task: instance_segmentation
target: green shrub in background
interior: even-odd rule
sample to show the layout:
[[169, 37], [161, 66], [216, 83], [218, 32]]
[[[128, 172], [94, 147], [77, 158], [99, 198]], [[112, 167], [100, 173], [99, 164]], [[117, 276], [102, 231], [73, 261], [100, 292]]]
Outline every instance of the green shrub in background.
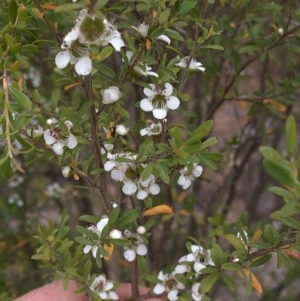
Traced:
[[245, 295], [258, 300], [297, 300], [300, 237], [299, 206], [299, 154], [297, 140], [297, 119], [299, 115], [299, 22], [300, 10], [297, 1], [172, 1], [42, 1], [11, 1], [2, 3], [0, 18], [1, 87], [0, 128], [1, 222], [0, 291], [1, 300], [9, 300], [54, 279], [63, 279], [64, 287], [72, 280], [76, 280], [80, 291], [87, 293], [93, 300], [116, 299], [115, 284], [104, 291], [101, 284], [108, 279], [121, 282], [131, 281], [133, 300], [138, 298], [137, 284], [149, 287], [151, 295], [164, 296], [171, 300], [214, 300], [221, 296], [230, 300], [245, 298], [234, 293], [237, 287], [244, 286]]

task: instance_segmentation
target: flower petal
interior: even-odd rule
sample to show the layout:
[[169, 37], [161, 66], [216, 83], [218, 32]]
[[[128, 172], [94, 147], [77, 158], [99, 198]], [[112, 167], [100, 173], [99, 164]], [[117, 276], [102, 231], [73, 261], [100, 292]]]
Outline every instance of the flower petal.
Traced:
[[92, 246], [88, 245], [86, 245], [83, 250], [83, 251], [85, 254], [89, 253], [89, 252], [92, 248]]
[[192, 182], [190, 179], [186, 178], [186, 180], [184, 184], [182, 186], [183, 189], [188, 189], [190, 186]]
[[156, 38], [163, 41], [164, 41], [168, 44], [172, 43], [171, 42], [170, 38], [168, 36], [164, 35], [160, 35], [160, 36]]
[[140, 106], [143, 111], [148, 112], [152, 111], [153, 109], [152, 101], [151, 103], [148, 98], [143, 99], [140, 103]]
[[108, 293], [109, 299], [114, 300], [118, 300], [119, 298], [119, 297], [116, 292], [112, 291], [109, 291]]
[[185, 176], [184, 175], [180, 175], [180, 177], [178, 179], [177, 183], [182, 186], [183, 185], [185, 184], [186, 180]]
[[168, 112], [164, 109], [153, 109], [153, 116], [158, 119], [164, 119], [166, 117], [167, 113]]
[[148, 193], [146, 191], [142, 190], [140, 190], [137, 195], [137, 199], [142, 200], [144, 200], [148, 195]]
[[206, 267], [206, 266], [200, 263], [196, 262], [194, 265], [194, 268], [195, 272], [199, 273], [201, 270], [202, 269]]
[[138, 246], [136, 251], [138, 255], [139, 255], [143, 256], [147, 254], [147, 249], [146, 245], [142, 244]]
[[160, 294], [164, 292], [165, 290], [165, 286], [163, 286], [163, 285], [159, 283], [160, 284], [156, 284], [153, 290], [154, 293], [156, 294]]
[[90, 58], [88, 57], [83, 57], [79, 59], [75, 65], [75, 71], [80, 75], [85, 76], [90, 74], [92, 70], [92, 62]]
[[122, 182], [124, 180], [125, 176], [124, 172], [116, 169], [117, 170], [112, 170], [111, 173], [111, 178], [116, 181]]
[[168, 294], [168, 299], [171, 301], [176, 301], [178, 298], [178, 290], [171, 290]]
[[127, 195], [132, 195], [136, 192], [137, 188], [136, 184], [133, 182], [130, 181], [126, 183], [125, 184], [122, 188], [123, 193]]
[[178, 108], [180, 104], [180, 102], [178, 98], [174, 96], [170, 96], [169, 98], [168, 96], [167, 102], [167, 106], [169, 109], [174, 110]]
[[69, 149], [72, 149], [76, 147], [77, 145], [77, 140], [73, 134], [70, 134], [67, 141], [67, 145]]
[[71, 59], [71, 58], [70, 54], [66, 51], [62, 52], [60, 52], [56, 55], [55, 60], [56, 66], [60, 69], [64, 69], [69, 63]]
[[165, 83], [165, 87], [164, 92], [163, 90], [165, 96], [170, 96], [173, 92], [173, 88], [171, 84], [169, 83]]
[[149, 131], [148, 132], [147, 128], [142, 129], [140, 131], [140, 135], [143, 136], [148, 135]]
[[156, 195], [160, 193], [160, 188], [158, 184], [154, 183], [150, 186], [149, 190], [150, 188], [150, 192], [152, 195]]
[[116, 163], [117, 162], [111, 161], [107, 161], [106, 163], [105, 161], [104, 167], [105, 171], [109, 171], [113, 169], [115, 167]]
[[124, 257], [128, 262], [132, 262], [136, 257], [136, 255], [135, 251], [134, 251], [130, 249], [126, 250], [124, 253]]
[[175, 268], [175, 273], [178, 274], [176, 273], [182, 274], [189, 271], [188, 270], [188, 269], [186, 265], [177, 265]]
[[120, 38], [113, 38], [109, 40], [109, 42], [113, 47], [116, 51], [120, 51], [121, 48], [125, 46], [124, 41]]
[[203, 167], [199, 165], [195, 167], [192, 171], [193, 176], [196, 177], [200, 177], [200, 175], [201, 175], [203, 171]]
[[156, 88], [155, 90], [155, 86], [154, 84], [150, 84], [151, 90], [147, 88], [144, 88], [143, 92], [146, 96], [151, 97], [155, 95], [156, 94], [155, 92]]
[[61, 155], [63, 152], [63, 150], [64, 144], [60, 142], [58, 142], [52, 145], [53, 150], [57, 155]]

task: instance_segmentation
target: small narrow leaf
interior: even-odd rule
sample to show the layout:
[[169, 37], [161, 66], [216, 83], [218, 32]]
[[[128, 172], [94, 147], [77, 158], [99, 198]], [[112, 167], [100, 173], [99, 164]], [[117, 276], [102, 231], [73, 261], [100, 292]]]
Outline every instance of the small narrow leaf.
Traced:
[[24, 109], [30, 109], [32, 107], [32, 103], [30, 99], [27, 95], [15, 88], [11, 86], [10, 85], [9, 90], [10, 92], [16, 102]]

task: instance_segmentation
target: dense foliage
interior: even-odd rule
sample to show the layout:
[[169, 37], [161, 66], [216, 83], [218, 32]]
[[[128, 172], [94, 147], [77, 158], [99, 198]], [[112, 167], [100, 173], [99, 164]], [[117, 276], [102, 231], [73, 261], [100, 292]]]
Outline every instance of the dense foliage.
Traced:
[[243, 298], [241, 292], [255, 300], [298, 300], [300, 229], [299, 139], [297, 135], [300, 79], [299, 68], [300, 9], [298, 1], [154, 0], [125, 1], [89, 0], [70, 1], [58, 0], [4, 0], [0, 12], [1, 89], [0, 94], [0, 193], [0, 300], [9, 300], [54, 279], [63, 279], [66, 288], [69, 280], [77, 280], [79, 290], [87, 293], [93, 300], [116, 299], [115, 286], [105, 279], [132, 283], [133, 301], [138, 298], [137, 284], [151, 288], [148, 295], [162, 296], [171, 300], [231, 300]]

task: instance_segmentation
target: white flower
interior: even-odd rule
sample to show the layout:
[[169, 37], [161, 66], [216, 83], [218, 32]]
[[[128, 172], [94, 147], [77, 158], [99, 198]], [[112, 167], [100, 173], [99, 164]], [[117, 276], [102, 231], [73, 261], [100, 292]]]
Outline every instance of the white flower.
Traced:
[[124, 258], [129, 262], [135, 260], [137, 254], [141, 256], [143, 256], [147, 254], [147, 248], [142, 239], [138, 233], [133, 233], [130, 231], [126, 229], [124, 232], [124, 236], [133, 243], [132, 244], [132, 245], [124, 247]]
[[199, 294], [199, 291], [200, 283], [194, 283], [192, 287], [192, 298], [196, 301], [201, 301], [201, 300], [203, 296], [203, 294]]
[[154, 294], [161, 294], [165, 292], [168, 292], [168, 299], [171, 301], [176, 301], [178, 298], [178, 294], [179, 290], [181, 290], [185, 289], [185, 285], [177, 281], [174, 277], [174, 273], [170, 274], [165, 274], [164, 275], [162, 271], [160, 271], [158, 277], [159, 280], [163, 282], [156, 284], [153, 290]]
[[155, 182], [155, 178], [153, 174], [151, 174], [145, 181], [141, 181], [143, 180], [138, 181], [138, 190], [137, 198], [141, 200], [145, 199], [149, 194], [156, 195], [160, 193], [160, 188]]
[[[199, 70], [203, 72], [205, 71], [205, 69], [202, 64], [202, 63], [195, 61], [197, 60], [192, 59], [189, 66], [188, 65], [188, 69], [193, 70]], [[186, 56], [188, 57], [181, 58], [179, 62], [175, 65], [181, 68], [187, 68], [187, 64], [190, 58], [190, 57]]]
[[151, 135], [155, 136], [161, 134], [162, 130], [162, 124], [160, 122], [154, 123], [156, 122], [152, 122], [148, 124], [146, 128], [140, 130], [141, 137], [142, 136], [146, 136], [144, 135], [153, 136]]
[[173, 93], [173, 88], [171, 84], [165, 82], [165, 89], [163, 90], [155, 86], [154, 84], [150, 84], [151, 90], [147, 88], [144, 88], [144, 94], [148, 97], [141, 100], [140, 106], [142, 110], [148, 112], [152, 111], [155, 118], [159, 119], [163, 119], [166, 117], [168, 109], [173, 110], [178, 108], [180, 104], [179, 98], [170, 95]]
[[[69, 135], [66, 135], [62, 133], [59, 126], [58, 125], [50, 129], [45, 130], [44, 133], [44, 139], [46, 144], [52, 147], [53, 151], [58, 155], [60, 155], [63, 153], [63, 149], [64, 147], [68, 147], [70, 149], [74, 149], [77, 145], [77, 140], [73, 134], [69, 133]], [[68, 120], [64, 122], [68, 128], [69, 132], [73, 124], [69, 121]]]
[[70, 173], [71, 169], [70, 166], [64, 166], [62, 169], [62, 173], [64, 177], [68, 177]]
[[122, 232], [116, 229], [112, 230], [109, 234], [109, 237], [112, 239], [121, 239], [122, 237]]
[[[147, 24], [144, 22], [140, 24], [139, 23], [138, 27], [130, 26], [133, 28], [138, 31], [143, 38], [147, 37], [149, 28], [149, 24]], [[168, 44], [172, 43], [171, 42], [170, 38], [168, 36], [164, 35], [161, 35], [155, 39], [158, 39], [164, 41]]]
[[[88, 227], [88, 230], [96, 234], [100, 240], [100, 237], [104, 228], [108, 223], [109, 220], [107, 216], [105, 214], [97, 224], [96, 226], [92, 225], [93, 226]], [[98, 241], [95, 242], [98, 244], [97, 246], [87, 245], [84, 247], [83, 252], [86, 254], [90, 252], [92, 249], [92, 253], [95, 258], [96, 258], [98, 247], [98, 246], [102, 244]], [[101, 256], [102, 258], [102, 255]]]
[[118, 300], [119, 298], [116, 292], [112, 290], [113, 288], [113, 284], [112, 282], [108, 282], [106, 281], [106, 277], [102, 275], [98, 276], [98, 278], [97, 276], [90, 287], [91, 290], [97, 293], [102, 300]]
[[[136, 61], [133, 69], [139, 74], [145, 76], [153, 76], [158, 77], [158, 74], [152, 71], [151, 70], [153, 69], [146, 64], [140, 61]], [[130, 66], [132, 62], [133, 63], [132, 59], [133, 53], [132, 51], [126, 51], [126, 55], [128, 59], [129, 63]], [[139, 66], [140, 64], [140, 68]]]
[[43, 135], [44, 131], [44, 129], [39, 125], [37, 124], [32, 126], [26, 130], [27, 134], [31, 136], [33, 138]]
[[116, 125], [116, 129], [115, 130], [118, 135], [123, 136], [127, 135], [127, 134], [129, 130], [129, 128], [127, 128], [122, 124], [118, 125]]
[[102, 91], [101, 92], [103, 98], [102, 101], [105, 104], [110, 104], [114, 102], [118, 101], [121, 96], [121, 94], [118, 88], [119, 87], [113, 86], [109, 87], [109, 88]]
[[120, 51], [120, 48], [125, 45], [118, 30], [114, 26], [114, 25], [110, 23], [104, 18], [103, 20], [98, 16], [94, 14], [89, 12], [85, 9], [82, 9], [79, 13], [78, 17], [76, 21], [75, 27], [77, 27], [79, 31], [78, 39], [80, 43], [87, 45], [91, 45], [104, 46], [110, 44], [114, 47], [116, 51]]
[[195, 245], [192, 245], [191, 248], [192, 253], [188, 254], [186, 258], [186, 260], [190, 262], [194, 262], [193, 268], [196, 273], [200, 273], [201, 269], [205, 268], [208, 265], [215, 266], [214, 262], [213, 262], [211, 257], [211, 253], [210, 249], [204, 249], [203, 247]]
[[91, 73], [92, 69], [92, 62], [90, 58], [90, 51], [88, 46], [80, 43], [76, 40], [72, 40], [76, 35], [76, 31], [72, 30], [65, 38], [65, 39], [61, 47], [66, 50], [60, 52], [56, 55], [55, 60], [56, 65], [59, 69], [63, 69], [69, 64], [75, 64], [75, 71], [80, 75], [85, 76]]
[[193, 164], [193, 168], [192, 170], [188, 170], [188, 167], [186, 166], [180, 170], [179, 171], [181, 175], [180, 176], [177, 183], [182, 186], [183, 189], [185, 189], [189, 188], [193, 180], [201, 175], [203, 170], [203, 167], [195, 163]]

